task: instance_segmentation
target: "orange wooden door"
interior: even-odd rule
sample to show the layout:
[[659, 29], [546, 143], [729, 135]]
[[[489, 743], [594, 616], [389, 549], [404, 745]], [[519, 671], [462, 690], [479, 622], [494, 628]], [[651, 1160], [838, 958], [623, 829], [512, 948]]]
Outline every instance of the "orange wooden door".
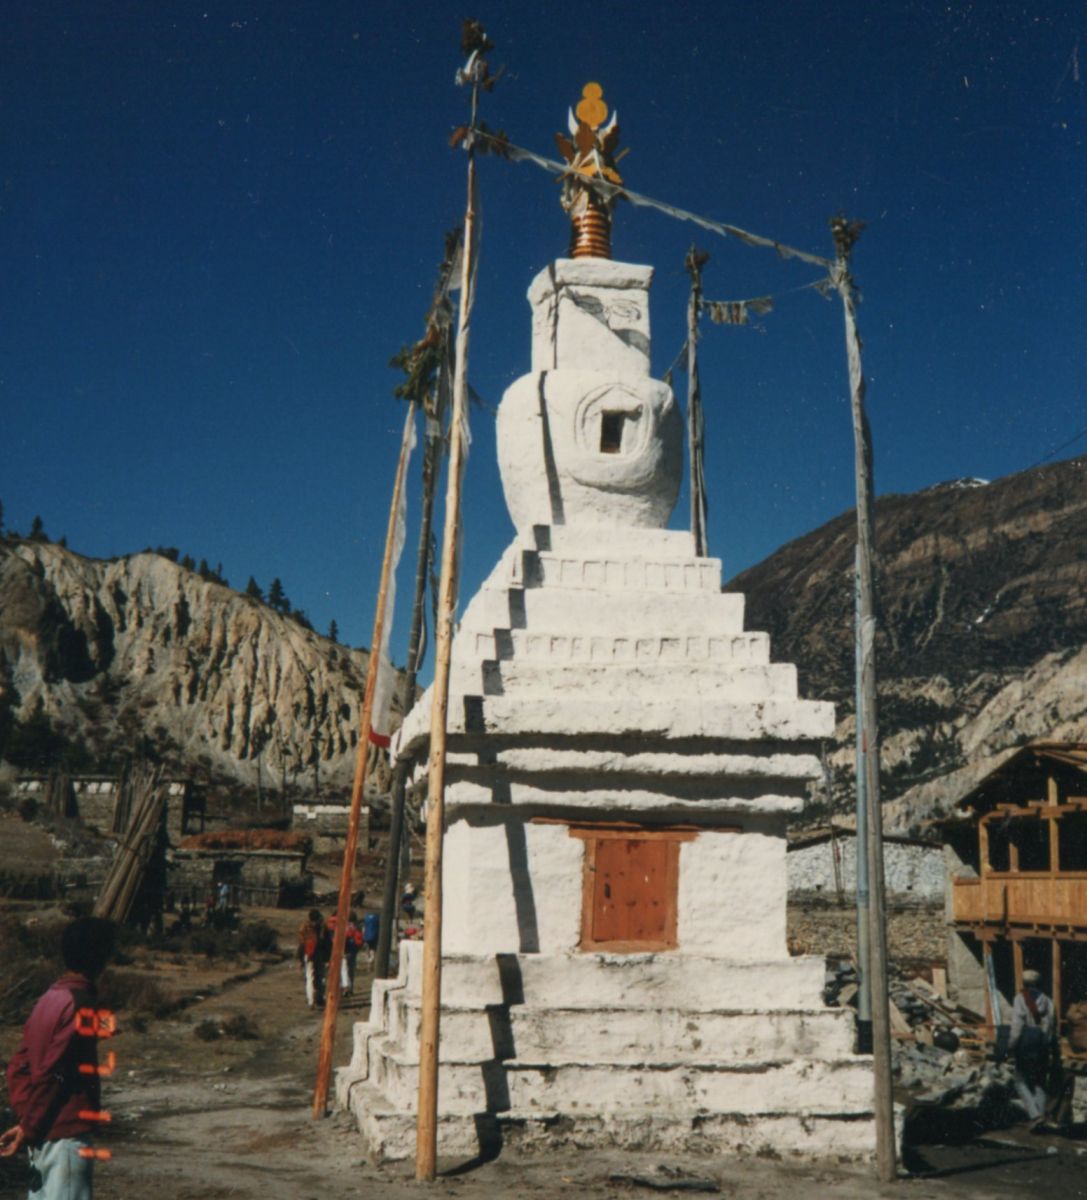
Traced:
[[676, 945], [676, 897], [678, 873], [678, 842], [667, 838], [644, 839], [633, 837], [602, 837], [591, 842], [591, 888], [585, 898], [589, 907], [583, 944], [612, 949], [664, 949]]

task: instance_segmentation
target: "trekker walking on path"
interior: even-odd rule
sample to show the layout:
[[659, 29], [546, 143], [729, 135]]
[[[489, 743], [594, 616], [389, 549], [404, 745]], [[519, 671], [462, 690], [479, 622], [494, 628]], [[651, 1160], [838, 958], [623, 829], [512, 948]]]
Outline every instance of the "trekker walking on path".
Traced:
[[[347, 994], [350, 990], [351, 980], [347, 955], [347, 941], [345, 940], [344, 953], [341, 958], [340, 965], [340, 982], [341, 994]], [[337, 922], [337, 916], [334, 912], [326, 921], [326, 928], [329, 957], [331, 957], [331, 949], [335, 934]], [[348, 930], [346, 937], [350, 937], [350, 930]]]
[[358, 954], [363, 943], [363, 935], [357, 924], [358, 919], [356, 912], [351, 912], [345, 938], [344, 961], [346, 965], [348, 982], [344, 990], [345, 995], [352, 995], [355, 979]]
[[7, 1067], [8, 1100], [19, 1122], [0, 1135], [0, 1157], [12, 1157], [23, 1145], [28, 1149], [31, 1171], [29, 1200], [92, 1200], [94, 1156], [88, 1141], [100, 1109], [100, 1077], [98, 1061], [99, 1014], [95, 981], [104, 969], [113, 950], [115, 933], [111, 921], [91, 917], [76, 919], [63, 930], [60, 949], [66, 970], [37, 1001], [25, 1025], [20, 1045]]
[[1035, 1129], [1044, 1122], [1047, 1101], [1045, 1083], [1055, 1045], [1055, 1011], [1051, 1000], [1039, 988], [1040, 977], [1037, 971], [1028, 969], [1023, 972], [1023, 987], [1014, 999], [1008, 1049], [1015, 1058], [1015, 1091]]
[[312, 909], [299, 928], [297, 957], [303, 972], [306, 1003], [310, 1009], [324, 1005], [324, 973], [328, 959], [329, 940], [328, 933], [319, 910]]

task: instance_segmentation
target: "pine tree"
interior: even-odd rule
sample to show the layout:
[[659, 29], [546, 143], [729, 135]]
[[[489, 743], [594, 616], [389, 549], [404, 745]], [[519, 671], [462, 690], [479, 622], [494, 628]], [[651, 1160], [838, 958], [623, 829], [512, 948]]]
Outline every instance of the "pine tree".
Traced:
[[190, 571], [195, 570], [196, 564], [191, 555], [185, 554], [180, 561], [180, 565], [184, 568]]
[[245, 589], [245, 595], [262, 602], [264, 601], [264, 595], [261, 588], [253, 576], [250, 576]]
[[210, 571], [206, 560], [202, 558], [199, 563], [197, 570], [197, 572], [200, 578], [206, 581], [210, 578]]
[[37, 514], [33, 519], [29, 535], [29, 540], [42, 542], [48, 541], [48, 537], [44, 530], [42, 518]]
[[286, 614], [290, 612], [290, 605], [280, 580], [277, 576], [272, 581], [269, 587], [267, 601], [268, 605], [276, 611]]
[[329, 626], [327, 638], [334, 643], [338, 643], [339, 633], [338, 626], [336, 620], [332, 619]]

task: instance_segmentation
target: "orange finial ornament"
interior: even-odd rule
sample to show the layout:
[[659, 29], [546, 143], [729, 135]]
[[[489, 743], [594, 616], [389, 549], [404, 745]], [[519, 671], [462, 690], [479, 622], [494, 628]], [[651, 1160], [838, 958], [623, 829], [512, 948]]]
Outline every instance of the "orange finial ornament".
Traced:
[[570, 258], [593, 257], [611, 259], [611, 210], [621, 193], [614, 189], [594, 186], [594, 180], [621, 186], [622, 179], [616, 167], [615, 149], [620, 139], [617, 112], [605, 126], [609, 112], [600, 84], [591, 81], [582, 88], [582, 97], [575, 110], [568, 114], [569, 137], [559, 133], [555, 135], [559, 150], [570, 167], [563, 179], [562, 203], [572, 222]]

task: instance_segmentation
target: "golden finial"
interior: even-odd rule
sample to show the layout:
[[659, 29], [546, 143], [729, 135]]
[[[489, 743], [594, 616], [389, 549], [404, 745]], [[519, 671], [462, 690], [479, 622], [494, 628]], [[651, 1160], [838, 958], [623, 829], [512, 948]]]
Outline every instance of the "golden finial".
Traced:
[[603, 189], [590, 185], [589, 180], [601, 180], [620, 186], [622, 179], [616, 167], [615, 149], [619, 140], [618, 113], [612, 114], [610, 122], [602, 128], [609, 115], [609, 109], [603, 98], [603, 89], [599, 83], [589, 81], [582, 90], [582, 97], [575, 110], [568, 113], [569, 138], [560, 133], [555, 135], [558, 147], [570, 168], [564, 177], [562, 204], [573, 220], [570, 257], [611, 257], [610, 238], [611, 210], [619, 194], [613, 188]]
[[578, 120], [594, 130], [598, 129], [608, 117], [608, 105], [602, 100], [603, 90], [599, 83], [591, 82], [586, 84], [582, 90], [582, 99], [575, 110]]

